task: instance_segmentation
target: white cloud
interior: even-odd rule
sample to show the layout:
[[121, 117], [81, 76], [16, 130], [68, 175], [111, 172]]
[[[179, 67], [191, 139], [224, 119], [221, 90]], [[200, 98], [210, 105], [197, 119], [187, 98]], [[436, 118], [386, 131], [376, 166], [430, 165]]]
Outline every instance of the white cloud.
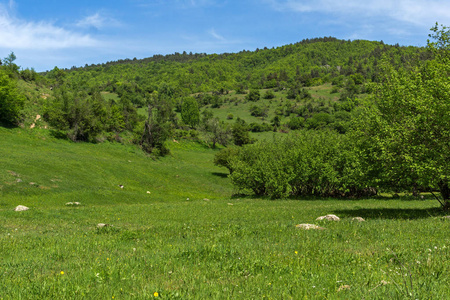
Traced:
[[265, 0], [264, 1], [270, 4], [275, 9], [281, 11], [291, 11], [304, 13], [313, 12], [333, 14], [337, 16], [353, 16], [383, 18], [387, 17], [399, 21], [421, 26], [432, 26], [436, 21], [441, 22], [448, 20], [450, 13], [450, 2], [446, 0], [399, 0], [395, 1], [387, 0], [367, 0], [365, 1], [357, 0]]
[[92, 47], [96, 46], [100, 43], [88, 35], [79, 33], [59, 27], [51, 23], [43, 22], [32, 22], [18, 19], [10, 16], [4, 6], [0, 6], [0, 48], [5, 48], [13, 50], [18, 49], [35, 49], [39, 50], [46, 49], [58, 49], [74, 47]]
[[226, 39], [222, 36], [217, 33], [214, 28], [210, 29], [208, 32], [211, 36], [220, 41], [226, 41]]
[[86, 17], [76, 23], [76, 26], [84, 28], [90, 28], [92, 27], [97, 29], [101, 29], [105, 27], [115, 27], [120, 26], [120, 23], [116, 20], [112, 18], [104, 16], [97, 12], [97, 13], [94, 14]]

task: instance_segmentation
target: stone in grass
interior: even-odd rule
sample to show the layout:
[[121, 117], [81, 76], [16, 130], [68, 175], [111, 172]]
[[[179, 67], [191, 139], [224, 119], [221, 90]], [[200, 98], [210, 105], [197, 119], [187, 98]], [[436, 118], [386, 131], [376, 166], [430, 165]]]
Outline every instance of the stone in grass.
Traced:
[[98, 223], [97, 226], [98, 229], [113, 226], [108, 224], [103, 223]]
[[14, 211], [24, 211], [29, 210], [29, 208], [25, 206], [21, 205], [17, 205], [19, 206], [15, 207]]
[[82, 204], [79, 202], [68, 202], [64, 205], [69, 206], [78, 206]]
[[318, 221], [324, 220], [335, 221], [340, 221], [340, 218], [335, 215], [331, 214], [329, 214], [325, 216], [321, 216], [316, 219]]
[[341, 285], [338, 289], [337, 291], [339, 292], [343, 290], [350, 290], [351, 288], [351, 286], [349, 285]]
[[365, 219], [361, 217], [355, 217], [351, 219], [353, 220], [351, 221], [364, 222], [365, 220]]
[[299, 224], [295, 226], [297, 227], [296, 228], [307, 230], [312, 229], [321, 230], [325, 230], [325, 228], [312, 224]]

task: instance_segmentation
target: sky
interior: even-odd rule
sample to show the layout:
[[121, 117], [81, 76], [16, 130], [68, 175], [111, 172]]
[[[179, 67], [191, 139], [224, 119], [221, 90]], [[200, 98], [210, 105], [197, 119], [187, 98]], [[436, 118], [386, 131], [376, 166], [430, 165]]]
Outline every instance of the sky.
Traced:
[[0, 59], [14, 52], [18, 60], [14, 62], [23, 69], [33, 68], [37, 71], [51, 70], [56, 66], [60, 68], [69, 68], [129, 58], [143, 58], [159, 54], [171, 54], [176, 52], [211, 53], [236, 52], [266, 47], [270, 48], [298, 42], [307, 38], [330, 36], [347, 40], [360, 39], [382, 41], [389, 44], [425, 46], [431, 28], [436, 22], [450, 26], [450, 1], [446, 0], [239, 0], [83, 0], [72, 1], [52, 0], [0, 0]]

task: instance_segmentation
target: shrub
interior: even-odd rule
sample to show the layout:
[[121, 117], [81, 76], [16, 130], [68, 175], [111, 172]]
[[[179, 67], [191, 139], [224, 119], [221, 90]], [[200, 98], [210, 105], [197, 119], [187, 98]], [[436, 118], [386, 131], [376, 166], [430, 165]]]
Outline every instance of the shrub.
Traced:
[[267, 90], [264, 95], [263, 98], [266, 99], [271, 99], [275, 98], [275, 95], [272, 90]]
[[275, 139], [271, 141], [261, 141], [252, 145], [246, 145], [231, 162], [232, 173], [230, 177], [234, 185], [241, 190], [249, 189], [258, 195], [266, 195], [277, 198], [293, 195], [342, 196], [352, 193], [354, 194], [366, 187], [360, 184], [361, 168], [356, 155], [348, 138], [333, 132], [301, 132], [282, 139]]
[[286, 126], [292, 130], [295, 130], [300, 129], [304, 127], [305, 122], [304, 118], [300, 117], [293, 117], [287, 122]]
[[10, 125], [16, 125], [19, 120], [20, 114], [23, 108], [25, 100], [24, 96], [18, 93], [15, 81], [11, 80], [8, 75], [0, 71], [0, 122]]
[[226, 167], [229, 170], [230, 174], [233, 172], [232, 163], [231, 165], [232, 160], [236, 158], [239, 152], [239, 148], [231, 147], [229, 147], [221, 150], [215, 154], [214, 160], [214, 164], [218, 166]]
[[250, 90], [249, 94], [247, 94], [246, 98], [248, 101], [252, 101], [255, 102], [260, 100], [260, 91], [256, 89], [251, 89], [253, 90]]

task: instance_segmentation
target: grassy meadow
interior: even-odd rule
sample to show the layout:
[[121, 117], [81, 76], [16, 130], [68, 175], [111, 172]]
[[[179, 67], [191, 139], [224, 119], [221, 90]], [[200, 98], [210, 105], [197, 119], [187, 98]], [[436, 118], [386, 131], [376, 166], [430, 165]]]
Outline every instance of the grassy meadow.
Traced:
[[[171, 155], [155, 160], [133, 146], [110, 143], [97, 144], [75, 143], [53, 138], [47, 130], [8, 129], [0, 127], [0, 299], [335, 299], [448, 299], [450, 295], [450, 219], [443, 219], [438, 202], [427, 196], [423, 200], [406, 196], [394, 199], [387, 195], [373, 199], [351, 200], [319, 199], [294, 199], [272, 200], [243, 195], [234, 190], [227, 176], [227, 170], [214, 166], [212, 162], [216, 150], [188, 141], [170, 142]], [[318, 217], [326, 214], [335, 214], [341, 218], [340, 222], [314, 221]], [[300, 230], [295, 224], [310, 223], [322, 226], [326, 230]], [[13, 211], [17, 205], [29, 206], [30, 210], [22, 212]], [[364, 217], [366, 222], [353, 222], [352, 217]], [[66, 202], [80, 202], [81, 206], [66, 206]], [[109, 225], [98, 229], [99, 222]]]

